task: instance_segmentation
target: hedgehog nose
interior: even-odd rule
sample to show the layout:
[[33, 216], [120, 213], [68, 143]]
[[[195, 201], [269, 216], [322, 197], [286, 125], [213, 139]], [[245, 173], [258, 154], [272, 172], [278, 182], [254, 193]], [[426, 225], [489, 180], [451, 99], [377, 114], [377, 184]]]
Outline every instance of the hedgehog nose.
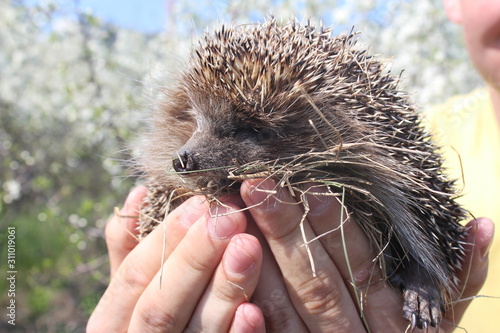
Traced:
[[190, 149], [181, 149], [174, 155], [173, 160], [173, 167], [175, 171], [181, 173], [185, 173], [194, 171], [198, 170], [198, 164], [195, 157], [195, 153]]

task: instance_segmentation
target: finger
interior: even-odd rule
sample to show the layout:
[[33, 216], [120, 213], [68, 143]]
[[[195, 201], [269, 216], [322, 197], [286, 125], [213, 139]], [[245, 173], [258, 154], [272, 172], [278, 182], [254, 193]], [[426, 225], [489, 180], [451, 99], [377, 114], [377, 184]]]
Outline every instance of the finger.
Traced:
[[245, 215], [236, 207], [217, 205], [190, 227], [187, 233], [166, 261], [163, 268], [158, 272], [142, 294], [138, 301], [131, 318], [129, 332], [164, 332], [180, 332], [185, 328], [206, 288], [211, 279], [232, 236], [245, 231], [246, 225]]
[[266, 332], [266, 329], [263, 314], [259, 307], [254, 304], [250, 303], [243, 303], [237, 308], [229, 333], [262, 333]]
[[[271, 250], [264, 236], [263, 236], [249, 212], [245, 210], [247, 219], [247, 226], [246, 233], [255, 236], [258, 240], [262, 249], [262, 268], [257, 287], [252, 296], [252, 303], [256, 304], [262, 311], [264, 315], [266, 329], [271, 332], [301, 332], [307, 330], [300, 317], [297, 313], [289, 296], [282, 274]], [[237, 196], [225, 197], [224, 201], [230, 202], [242, 208], [245, 204], [240, 195]]]
[[467, 225], [469, 231], [465, 240], [467, 244], [465, 247], [466, 251], [466, 255], [463, 262], [463, 266], [461, 270], [456, 273], [460, 283], [457, 289], [462, 292], [457, 303], [446, 315], [442, 323], [442, 328], [449, 332], [453, 331], [456, 327], [473, 298], [479, 291], [483, 285], [486, 279], [488, 267], [488, 252], [493, 240], [494, 230], [494, 223], [490, 220], [486, 218], [479, 218], [469, 222]]
[[[269, 244], [283, 275], [294, 306], [310, 331], [363, 331], [363, 326], [360, 321], [355, 307], [339, 272], [323, 247], [320, 242], [314, 242], [309, 245], [310, 252], [323, 259], [315, 262], [314, 276], [307, 250], [304, 243], [300, 225], [304, 213], [301, 208], [286, 190], [277, 190], [276, 194], [269, 196], [269, 193], [276, 190], [276, 183], [272, 180], [267, 180], [247, 180], [242, 184], [241, 193], [243, 199], [250, 208], [250, 213]], [[303, 220], [303, 227], [306, 239], [314, 238], [314, 234], [307, 220]]]
[[137, 244], [137, 238], [138, 214], [141, 203], [147, 192], [147, 188], [143, 186], [138, 186], [131, 191], [128, 196], [123, 207], [118, 213], [113, 215], [106, 225], [105, 232], [105, 237], [109, 255], [110, 263], [110, 272], [112, 278], [113, 276], [123, 260], [128, 254]]
[[307, 328], [295, 309], [291, 300], [281, 272], [270, 248], [266, 240], [256, 225], [251, 216], [247, 218], [248, 220], [247, 233], [254, 235], [259, 241], [262, 247], [263, 255], [263, 260], [261, 272], [258, 284], [251, 301], [258, 306], [264, 314], [266, 330], [270, 332], [306, 332]]
[[[163, 259], [167, 258], [187, 232], [190, 226], [194, 224], [200, 217], [208, 212], [208, 206], [204, 198], [198, 196], [189, 199], [168, 215], [164, 223], [165, 228], [161, 225], [153, 231], [133, 249], [123, 261], [100, 300], [89, 320], [87, 328], [88, 332], [109, 332], [126, 331], [135, 306], [140, 296], [160, 269]], [[166, 228], [170, 229], [168, 233], [164, 233]]]
[[[303, 199], [309, 207], [308, 220], [323, 246], [349, 287], [350, 295], [357, 305], [371, 330], [375, 332], [380, 331], [403, 330], [409, 325], [402, 317], [403, 298], [400, 291], [393, 288], [386, 282], [380, 269], [372, 245], [366, 234], [355, 220], [349, 217], [349, 213], [340, 206], [342, 198], [334, 196], [325, 185], [309, 184], [304, 192]], [[313, 256], [318, 261], [323, 259], [319, 256]], [[382, 322], [380, 318], [391, 318]], [[352, 286], [356, 286], [356, 292]]]
[[232, 238], [225, 251], [220, 265], [218, 266], [213, 278], [199, 303], [193, 315], [185, 332], [200, 332], [210, 330], [216, 332], [227, 332], [235, 315], [236, 310], [240, 304], [244, 303], [249, 301], [255, 289], [259, 278], [262, 259], [262, 250], [258, 240], [253, 236], [246, 234], [238, 234]]

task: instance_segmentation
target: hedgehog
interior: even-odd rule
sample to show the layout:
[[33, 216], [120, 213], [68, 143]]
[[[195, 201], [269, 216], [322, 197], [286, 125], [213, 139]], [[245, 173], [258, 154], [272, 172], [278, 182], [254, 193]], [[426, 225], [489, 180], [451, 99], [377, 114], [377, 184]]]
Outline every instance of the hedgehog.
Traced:
[[294, 20], [284, 24], [268, 18], [264, 23], [240, 26], [222, 26], [213, 33], [206, 33], [194, 50], [186, 67], [179, 73], [175, 84], [161, 89], [161, 101], [153, 110], [148, 129], [134, 162], [149, 191], [140, 215], [140, 235], [144, 237], [163, 220], [166, 214], [190, 196], [201, 193], [212, 199], [231, 193], [237, 193], [243, 179], [269, 177], [278, 179], [283, 184], [298, 184], [293, 188], [310, 181], [327, 184], [331, 193], [342, 194], [345, 207], [380, 252], [384, 275], [393, 287], [401, 288], [404, 301], [402, 312], [412, 329], [438, 327], [447, 306], [458, 292], [454, 271], [461, 267], [464, 256], [464, 236], [467, 231], [460, 223], [468, 214], [455, 200], [458, 192], [453, 181], [447, 178], [439, 151], [408, 94], [398, 88], [399, 78], [386, 69], [386, 62], [378, 59], [359, 46], [358, 33], [351, 31], [334, 37], [331, 28], [298, 23]]

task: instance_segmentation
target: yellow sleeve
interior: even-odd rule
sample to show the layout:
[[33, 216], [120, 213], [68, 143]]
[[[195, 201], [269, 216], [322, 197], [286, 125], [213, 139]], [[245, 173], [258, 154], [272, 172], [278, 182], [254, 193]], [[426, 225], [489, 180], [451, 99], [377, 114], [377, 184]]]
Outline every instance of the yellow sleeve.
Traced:
[[[463, 195], [457, 200], [476, 217], [485, 216], [490, 218], [499, 223], [500, 219], [500, 130], [486, 89], [479, 89], [465, 96], [454, 97], [442, 105], [433, 108], [426, 113], [427, 122], [435, 136], [437, 141], [442, 147], [442, 151], [445, 158], [445, 165], [451, 177], [459, 179], [458, 183]], [[464, 328], [470, 333], [479, 332], [498, 332], [500, 325], [500, 299], [488, 298], [477, 298], [472, 302], [460, 324]], [[490, 250], [488, 279], [479, 294], [483, 295], [500, 297], [500, 237], [496, 237]]]

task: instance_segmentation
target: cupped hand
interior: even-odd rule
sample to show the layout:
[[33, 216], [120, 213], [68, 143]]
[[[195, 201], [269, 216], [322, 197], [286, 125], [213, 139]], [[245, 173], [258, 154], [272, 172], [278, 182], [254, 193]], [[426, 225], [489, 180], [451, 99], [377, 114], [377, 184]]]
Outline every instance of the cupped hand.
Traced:
[[[329, 194], [325, 186], [311, 185], [302, 198], [285, 188], [279, 188], [274, 180], [246, 180], [241, 187], [241, 195], [251, 214], [249, 229], [256, 225], [252, 232], [262, 241], [264, 253], [263, 272], [253, 298], [254, 303], [260, 306], [264, 313], [268, 331], [305, 332], [365, 332], [367, 325], [371, 332], [405, 332], [410, 325], [402, 317], [402, 296], [400, 291], [393, 288], [384, 280], [375, 258], [377, 254], [373, 250], [366, 235], [356, 222], [349, 218], [347, 212], [342, 213], [339, 199]], [[461, 291], [460, 300], [476, 294], [485, 281], [487, 269], [487, 250], [493, 236], [493, 222], [484, 218], [469, 222], [470, 230], [466, 240], [468, 244], [463, 269], [457, 273], [460, 283], [457, 289]], [[439, 329], [440, 332], [450, 332], [455, 329], [470, 301], [459, 301], [446, 314]], [[282, 278], [278, 279], [264, 272], [273, 271], [281, 272]], [[305, 219], [302, 202], [306, 201], [309, 211]], [[308, 243], [308, 250], [304, 245], [304, 240], [311, 240], [321, 235], [317, 240]], [[348, 256], [348, 262], [343, 247], [343, 242]], [[344, 219], [341, 227], [340, 218], [342, 214]], [[356, 293], [352, 283], [356, 285]]]
[[246, 227], [246, 217], [228, 198], [224, 204], [210, 208], [203, 197], [193, 197], [169, 214], [164, 223], [138, 244], [135, 238], [139, 206], [146, 192], [145, 187], [138, 187], [131, 192], [121, 212], [110, 219], [106, 228], [106, 239], [110, 256], [111, 280], [109, 285], [89, 320], [87, 332], [198, 332], [202, 331], [225, 332], [264, 332], [263, 314], [257, 306], [249, 302], [258, 280], [262, 258], [262, 251], [259, 243], [255, 237], [243, 233]]

